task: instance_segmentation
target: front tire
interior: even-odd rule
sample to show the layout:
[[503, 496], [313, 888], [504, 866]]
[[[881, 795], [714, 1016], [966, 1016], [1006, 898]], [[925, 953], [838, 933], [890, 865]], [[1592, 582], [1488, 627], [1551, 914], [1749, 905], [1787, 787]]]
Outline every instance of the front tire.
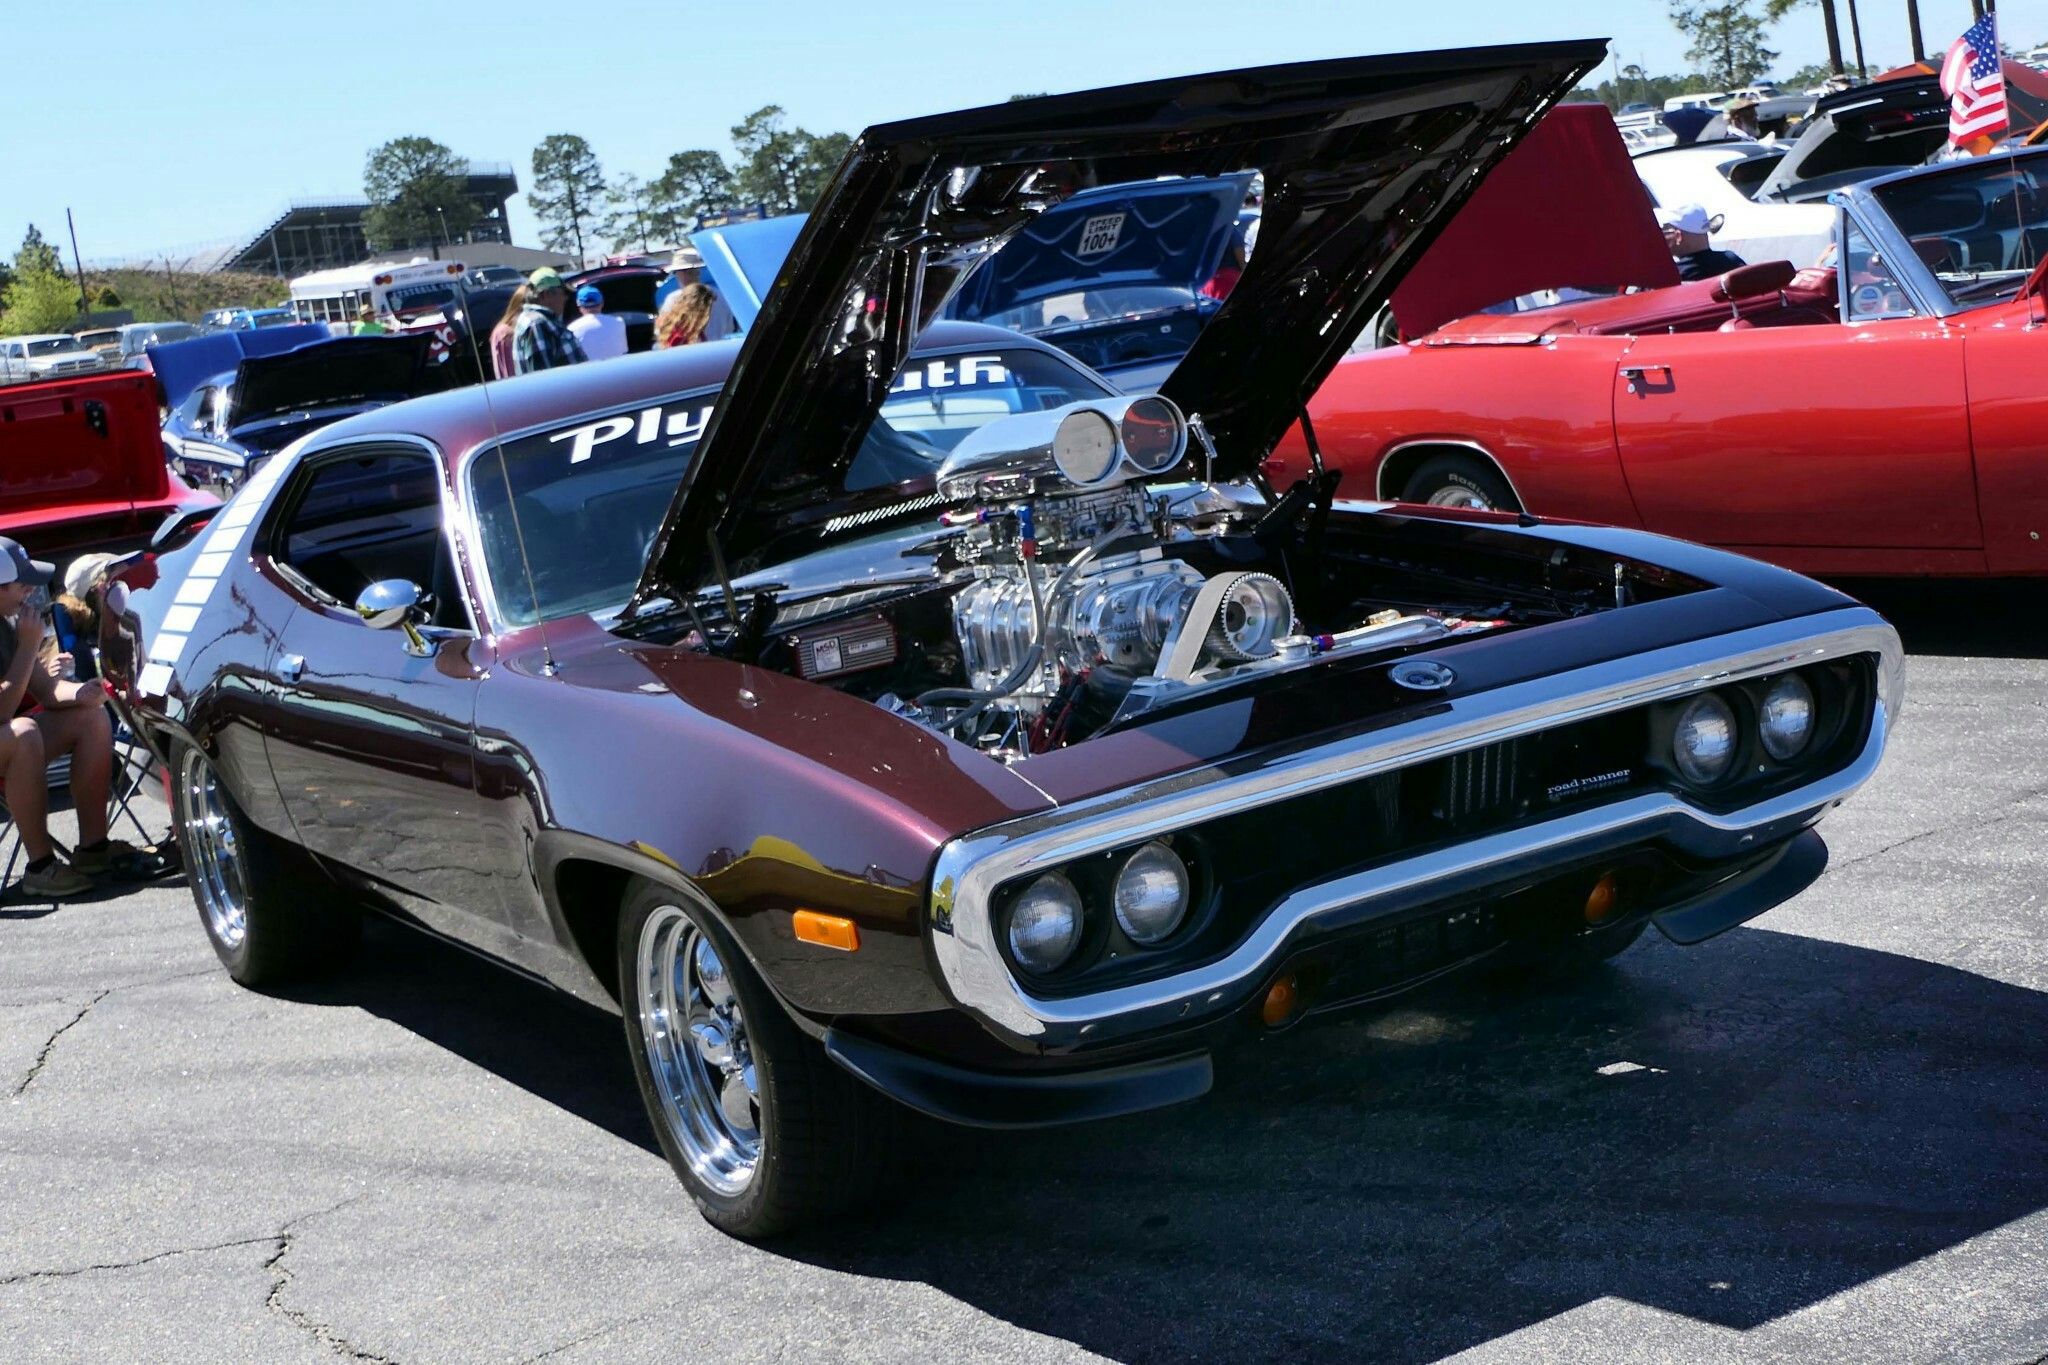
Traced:
[[179, 744], [173, 752], [172, 808], [177, 837], [200, 918], [210, 943], [233, 979], [244, 986], [257, 987], [317, 974], [347, 960], [361, 935], [360, 911], [341, 903], [306, 856], [252, 825], [228, 792], [212, 762], [197, 747]]
[[872, 1189], [888, 1156], [898, 1110], [828, 1059], [820, 1045], [799, 1030], [716, 917], [689, 897], [655, 883], [641, 883], [627, 894], [617, 937], [624, 1028], [637, 1082], [662, 1151], [708, 1222], [727, 1234], [748, 1240], [770, 1237], [837, 1212]]
[[1501, 511], [1521, 511], [1510, 485], [1491, 464], [1477, 457], [1455, 454], [1442, 454], [1427, 459], [1404, 484], [1400, 495], [1401, 501], [1445, 507]]

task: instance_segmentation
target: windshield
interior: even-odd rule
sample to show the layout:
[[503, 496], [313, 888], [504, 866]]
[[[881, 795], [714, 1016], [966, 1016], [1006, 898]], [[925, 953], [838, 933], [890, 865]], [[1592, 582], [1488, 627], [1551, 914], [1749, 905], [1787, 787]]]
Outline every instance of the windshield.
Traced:
[[[590, 419], [515, 440], [469, 461], [470, 498], [500, 618], [516, 626], [578, 613], [614, 611], [625, 603], [642, 574], [649, 549], [691, 460], [717, 397], [716, 389], [673, 396], [644, 408]], [[898, 378], [846, 477], [848, 490], [929, 480], [944, 457], [968, 432], [1013, 413], [1048, 409], [1107, 392], [1097, 382], [1056, 357], [1037, 351], [994, 351], [914, 358]]]
[[77, 352], [84, 349], [74, 337], [66, 336], [39, 340], [32, 340], [27, 343], [27, 353], [32, 356], [42, 356]]
[[455, 298], [455, 287], [445, 281], [390, 288], [386, 293], [387, 304], [393, 313], [408, 313], [443, 307]]
[[1978, 305], [2015, 295], [2048, 248], [2048, 191], [2043, 184], [2044, 163], [2038, 159], [2022, 162], [2008, 159], [1965, 165], [1952, 172], [1914, 177], [1873, 190], [1878, 202], [1954, 302]]

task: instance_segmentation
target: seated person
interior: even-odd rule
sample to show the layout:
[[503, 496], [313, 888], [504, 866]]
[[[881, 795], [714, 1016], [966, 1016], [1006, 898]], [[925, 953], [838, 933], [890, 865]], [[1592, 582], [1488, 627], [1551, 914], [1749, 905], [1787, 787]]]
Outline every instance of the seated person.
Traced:
[[1695, 203], [1657, 210], [1657, 216], [1667, 247], [1677, 265], [1681, 281], [1688, 282], [1717, 277], [1747, 263], [1731, 252], [1711, 248], [1709, 237], [1713, 225], [1704, 208]]
[[[0, 628], [0, 714], [11, 718], [0, 732], [0, 783], [29, 863], [20, 888], [33, 899], [64, 899], [93, 889], [92, 877], [111, 872], [117, 859], [133, 864], [139, 850], [107, 836], [112, 760], [112, 732], [103, 682], [60, 679], [40, 650], [45, 624], [39, 611], [25, 607], [32, 589], [48, 584], [55, 573], [52, 564], [32, 559], [16, 541], [0, 536], [0, 618], [14, 618], [11, 627]], [[48, 837], [47, 763], [66, 752], [72, 756], [70, 783], [78, 817], [80, 842], [69, 865], [57, 854]], [[32, 714], [19, 714], [30, 706], [41, 707]]]

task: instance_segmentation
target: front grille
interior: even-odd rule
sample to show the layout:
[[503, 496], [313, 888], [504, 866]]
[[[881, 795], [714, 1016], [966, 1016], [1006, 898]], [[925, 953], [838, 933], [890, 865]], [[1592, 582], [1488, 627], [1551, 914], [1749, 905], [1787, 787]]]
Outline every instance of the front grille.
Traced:
[[1523, 794], [1518, 787], [1523, 772], [1521, 740], [1515, 739], [1456, 754], [1442, 764], [1435, 814], [1439, 819], [1458, 824], [1510, 811]]

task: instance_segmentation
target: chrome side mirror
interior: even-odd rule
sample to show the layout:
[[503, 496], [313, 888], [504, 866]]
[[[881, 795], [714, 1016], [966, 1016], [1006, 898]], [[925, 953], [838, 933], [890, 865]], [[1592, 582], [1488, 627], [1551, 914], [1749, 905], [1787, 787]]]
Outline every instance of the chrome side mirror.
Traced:
[[374, 629], [401, 628], [406, 636], [405, 651], [421, 658], [432, 652], [418, 629], [428, 618], [426, 606], [428, 595], [417, 585], [405, 579], [386, 579], [369, 584], [356, 599], [355, 608], [365, 624]]

